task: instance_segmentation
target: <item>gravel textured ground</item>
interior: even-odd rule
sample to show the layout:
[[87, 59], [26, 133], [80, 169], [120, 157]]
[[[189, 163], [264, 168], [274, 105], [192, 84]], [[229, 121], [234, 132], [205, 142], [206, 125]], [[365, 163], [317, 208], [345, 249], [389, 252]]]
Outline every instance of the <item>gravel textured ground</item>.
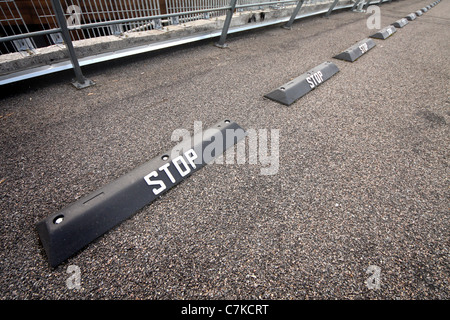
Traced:
[[[0, 113], [0, 245], [0, 299], [449, 299], [449, 123], [450, 43], [448, 39], [450, 4], [445, 0], [385, 40], [376, 40], [376, 47], [353, 63], [331, 58], [374, 32], [366, 27], [367, 14], [345, 11], [332, 14], [329, 18], [315, 17], [295, 22], [291, 31], [276, 26], [229, 36], [229, 49], [218, 49], [208, 41], [85, 68], [85, 75], [98, 84], [79, 92], [70, 85], [71, 71], [1, 88]], [[279, 169], [276, 175], [260, 175], [263, 164], [210, 164], [55, 269], [49, 267], [35, 228], [35, 223], [173, 146], [170, 136], [177, 127], [193, 131], [194, 121], [202, 121], [204, 128], [228, 117], [247, 129], [279, 129]], [[287, 108], [262, 96], [328, 59], [341, 69], [332, 78]], [[381, 4], [382, 27], [429, 4], [431, 0], [410, 0]], [[82, 287], [74, 290], [67, 286], [68, 266], [79, 266]], [[371, 289], [367, 285], [369, 265], [380, 268], [380, 287]]]

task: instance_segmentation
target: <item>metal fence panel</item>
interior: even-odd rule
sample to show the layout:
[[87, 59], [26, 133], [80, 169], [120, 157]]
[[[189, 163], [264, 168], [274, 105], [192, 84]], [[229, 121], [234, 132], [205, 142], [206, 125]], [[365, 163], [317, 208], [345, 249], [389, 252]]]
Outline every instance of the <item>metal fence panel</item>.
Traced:
[[[75, 26], [100, 22], [161, 15], [159, 0], [97, 0], [93, 1], [83, 0], [60, 0], [68, 26]], [[30, 33], [29, 25], [34, 30], [50, 30], [58, 27], [54, 11], [50, 0], [32, 0], [19, 2], [12, 0], [0, 0], [0, 37]], [[70, 32], [72, 41], [89, 39], [109, 35], [120, 35], [127, 32], [136, 32], [161, 28], [161, 21], [155, 21], [142, 21], [123, 23], [85, 29], [75, 29]], [[24, 39], [20, 41], [6, 42], [1, 42], [0, 54], [32, 50], [37, 47], [44, 47], [50, 45], [63, 43], [60, 34], [49, 34], [44, 37]]]
[[208, 12], [192, 14], [186, 14], [174, 17], [173, 19], [168, 19], [167, 23], [170, 25], [175, 25], [179, 23], [184, 23], [197, 20], [214, 18], [215, 17], [222, 16], [226, 14], [226, 10], [213, 10], [228, 6], [231, 0], [165, 0], [165, 4], [168, 14], [187, 12], [201, 10], [211, 9], [212, 11]]
[[[3, 36], [22, 34], [30, 32], [26, 23], [15, 1], [11, 0], [1, 0], [0, 3], [0, 35]], [[2, 43], [0, 50], [2, 53], [21, 52], [26, 52], [29, 50], [33, 50], [36, 46], [32, 38], [27, 38], [25, 39], [17, 40], [10, 43]]]
[[[48, 47], [54, 45], [64, 45], [67, 49], [73, 66], [78, 79], [83, 79], [72, 41], [82, 41], [105, 36], [119, 36], [129, 33], [162, 29], [166, 26], [226, 16], [220, 31], [190, 36], [179, 39], [164, 35], [161, 41], [142, 46], [126, 48], [118, 52], [114, 51], [102, 53], [102, 57], [85, 57], [89, 47], [98, 43], [94, 41], [79, 44], [78, 48], [83, 48], [82, 58], [84, 65], [153, 50], [163, 47], [168, 47], [192, 41], [220, 36], [220, 40], [216, 45], [224, 48], [233, 13], [245, 11], [288, 8], [281, 15], [274, 15], [275, 19], [264, 19], [265, 14], [249, 15], [248, 25], [237, 27], [229, 32], [237, 32], [274, 24], [290, 20], [284, 27], [297, 18], [297, 13], [301, 6], [309, 6], [305, 16], [330, 12], [335, 8], [353, 8], [358, 1], [371, 2], [362, 0], [92, 0], [0, 0], [0, 55], [19, 52], [23, 55], [36, 54], [35, 48]], [[51, 48], [45, 51], [49, 57], [50, 68], [38, 66], [29, 68], [29, 74], [24, 70], [12, 70], [16, 56], [2, 57], [3, 75], [0, 75], [0, 84], [14, 82], [10, 79], [24, 79], [68, 68], [66, 64], [53, 68], [54, 60], [50, 58], [57, 48]], [[131, 39], [144, 39], [151, 34], [144, 33]], [[291, 17], [285, 20], [285, 14], [292, 10]], [[38, 59], [23, 60], [27, 63], [42, 60]], [[378, 3], [387, 2], [391, 0], [374, 0]], [[114, 42], [115, 38], [107, 41]], [[86, 82], [79, 81], [82, 85]], [[124, 40], [124, 44], [130, 43]]]

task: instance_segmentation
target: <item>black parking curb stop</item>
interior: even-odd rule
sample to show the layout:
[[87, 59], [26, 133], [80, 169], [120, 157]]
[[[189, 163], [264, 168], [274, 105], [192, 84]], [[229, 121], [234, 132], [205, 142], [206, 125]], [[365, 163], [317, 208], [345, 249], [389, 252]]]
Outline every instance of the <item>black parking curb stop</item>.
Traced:
[[288, 106], [317, 87], [330, 78], [339, 71], [338, 67], [332, 62], [326, 61], [289, 82], [267, 94], [264, 97]]
[[416, 14], [414, 13], [410, 13], [412, 14], [407, 15], [405, 18], [410, 21], [412, 21], [416, 19]]
[[360, 41], [341, 53], [335, 56], [334, 57], [334, 58], [347, 61], [353, 62], [371, 49], [376, 45], [374, 41], [370, 38], [366, 38], [366, 39]]
[[189, 141], [184, 140], [167, 152], [156, 157], [114, 181], [82, 198], [59, 211], [38, 222], [36, 226], [42, 244], [45, 250], [50, 266], [54, 268], [112, 228], [130, 217], [137, 211], [152, 202], [164, 193], [213, 160], [245, 137], [246, 133], [239, 125], [230, 120], [223, 120], [212, 127], [195, 135]]
[[392, 24], [395, 28], [402, 28], [406, 25], [408, 24], [408, 20], [407, 18], [404, 18], [400, 19], [396, 21]]
[[384, 40], [388, 38], [397, 31], [395, 27], [391, 25], [389, 26], [384, 28], [380, 30], [374, 34], [369, 37], [373, 38], [380, 39]]

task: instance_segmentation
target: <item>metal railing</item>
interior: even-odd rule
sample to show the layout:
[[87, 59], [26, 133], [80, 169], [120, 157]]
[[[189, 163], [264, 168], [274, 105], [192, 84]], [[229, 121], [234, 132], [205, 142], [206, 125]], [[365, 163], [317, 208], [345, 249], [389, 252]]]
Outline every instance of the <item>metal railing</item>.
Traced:
[[[2, 55], [21, 51], [24, 55], [33, 54], [36, 47], [43, 47], [51, 45], [64, 45], [67, 49], [76, 78], [74, 84], [78, 89], [94, 84], [83, 76], [73, 43], [77, 41], [112, 35], [122, 35], [128, 33], [161, 29], [165, 26], [181, 24], [196, 20], [216, 18], [220, 16], [226, 16], [217, 44], [218, 47], [226, 47], [226, 40], [234, 13], [239, 11], [261, 9], [269, 7], [278, 8], [290, 5], [295, 7], [285, 26], [289, 28], [297, 17], [302, 6], [308, 5], [331, 4], [326, 12], [320, 11], [313, 14], [324, 13], [328, 15], [335, 9], [340, 9], [337, 5], [339, 0], [266, 0], [164, 0], [164, 14], [158, 0], [99, 0], [95, 1], [75, 0], [70, 1], [64, 0], [30, 0], [28, 10], [32, 12], [31, 24], [25, 21], [31, 17], [26, 17], [21, 13], [21, 9], [14, 0], [0, 0], [0, 50]], [[0, 84], [13, 82], [12, 77], [0, 79]], [[356, 1], [347, 1], [341, 0], [347, 3], [346, 8], [354, 7]], [[17, 79], [31, 78], [33, 74], [24, 77], [25, 70]], [[372, 2], [380, 3], [389, 0], [376, 0]]]
[[[0, 3], [0, 11], [1, 19], [0, 28], [1, 26], [0, 32], [3, 34], [8, 34], [7, 30], [11, 30], [10, 33], [17, 34], [26, 34], [30, 32], [27, 25], [24, 20], [22, 15], [15, 1], [8, 1], [2, 0]], [[9, 46], [4, 42], [0, 42], [3, 47], [2, 51], [9, 53], [13, 51], [26, 51], [26, 48], [32, 48], [36, 46], [32, 39], [28, 38], [19, 38], [21, 39], [12, 40]]]
[[[124, 21], [131, 18], [137, 19], [145, 17], [155, 16], [161, 14], [159, 0], [143, 0], [139, 1], [121, 0], [98, 0], [94, 1], [78, 0], [62, 0], [58, 1], [63, 9], [64, 18], [70, 26], [85, 25], [90, 25], [100, 22], [116, 20]], [[29, 5], [21, 8], [12, 0], [0, 0], [0, 23], [2, 36], [15, 35], [29, 33], [27, 25], [31, 24], [40, 31], [47, 30], [51, 30], [59, 27], [52, 0], [43, 0], [39, 1], [33, 0], [28, 1]], [[99, 27], [94, 27], [81, 30], [77, 29], [71, 31], [71, 37], [72, 41], [88, 39], [108, 35], [118, 35], [126, 32], [151, 30], [155, 28], [154, 23], [147, 23], [149, 21], [139, 20], [133, 22], [107, 25]], [[47, 34], [47, 44], [62, 44], [62, 38], [56, 33]], [[0, 48], [0, 54], [10, 52], [3, 41], [3, 48]], [[21, 9], [26, 11], [26, 15], [31, 16], [28, 20], [22, 17]]]
[[172, 14], [179, 14], [171, 17], [168, 21], [170, 25], [176, 25], [196, 20], [204, 19], [208, 19], [224, 15], [226, 14], [226, 9], [221, 10], [209, 11], [200, 13], [184, 14], [182, 13], [184, 12], [222, 8], [228, 7], [229, 0], [199, 0], [195, 1], [175, 0], [165, 0], [166, 7], [167, 13]]

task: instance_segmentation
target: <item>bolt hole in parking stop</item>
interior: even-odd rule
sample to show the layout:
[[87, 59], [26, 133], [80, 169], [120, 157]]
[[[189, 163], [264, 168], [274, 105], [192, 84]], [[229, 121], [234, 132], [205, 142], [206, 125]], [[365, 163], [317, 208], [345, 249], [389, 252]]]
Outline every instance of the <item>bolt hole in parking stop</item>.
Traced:
[[64, 216], [63, 215], [59, 215], [53, 219], [53, 223], [55, 224], [59, 224], [63, 222], [64, 218]]

